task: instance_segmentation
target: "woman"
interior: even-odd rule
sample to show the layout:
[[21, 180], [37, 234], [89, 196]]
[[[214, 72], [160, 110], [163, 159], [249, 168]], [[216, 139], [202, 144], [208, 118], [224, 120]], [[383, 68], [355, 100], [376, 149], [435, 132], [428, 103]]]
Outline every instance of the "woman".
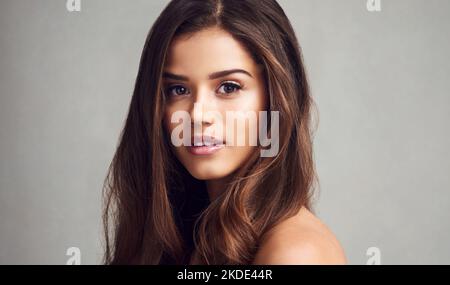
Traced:
[[[343, 250], [332, 233], [311, 211], [311, 199], [315, 178], [310, 127], [312, 102], [299, 46], [292, 27], [282, 9], [275, 0], [175, 0], [170, 2], [153, 25], [145, 44], [127, 119], [105, 183], [106, 205], [104, 214], [106, 241], [105, 264], [341, 264], [346, 262]], [[263, 145], [251, 144], [249, 138], [256, 127], [248, 122], [239, 130], [222, 118], [229, 112], [261, 113], [265, 111], [275, 113], [279, 116], [269, 117], [269, 137], [278, 145], [274, 155], [262, 155]], [[190, 121], [183, 121], [180, 127], [177, 115], [181, 113], [189, 115]], [[235, 137], [244, 137], [244, 145], [235, 144]], [[193, 144], [178, 144], [177, 139], [182, 137]], [[258, 126], [264, 125], [263, 117], [256, 117]], [[259, 136], [265, 128], [258, 128]]]

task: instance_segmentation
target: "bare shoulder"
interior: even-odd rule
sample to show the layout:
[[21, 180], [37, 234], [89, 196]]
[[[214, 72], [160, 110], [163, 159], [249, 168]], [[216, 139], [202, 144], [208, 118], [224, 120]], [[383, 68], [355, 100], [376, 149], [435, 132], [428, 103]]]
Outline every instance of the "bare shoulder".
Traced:
[[263, 237], [261, 243], [254, 260], [252, 264], [266, 264], [270, 265], [287, 264], [293, 265], [308, 264], [345, 264], [347, 263], [344, 251], [338, 240], [328, 227], [309, 211], [305, 208], [302, 208], [297, 215], [286, 220], [277, 225]]

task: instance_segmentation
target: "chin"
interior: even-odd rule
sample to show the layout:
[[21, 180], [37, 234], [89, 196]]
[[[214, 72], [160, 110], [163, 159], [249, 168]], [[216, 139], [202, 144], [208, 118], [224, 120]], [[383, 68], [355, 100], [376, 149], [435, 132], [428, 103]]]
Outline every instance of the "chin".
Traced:
[[186, 167], [186, 168], [191, 175], [195, 178], [199, 180], [211, 180], [223, 178], [230, 174], [231, 172], [229, 173], [223, 170], [223, 168], [219, 167], [204, 166], [196, 165], [197, 166]]

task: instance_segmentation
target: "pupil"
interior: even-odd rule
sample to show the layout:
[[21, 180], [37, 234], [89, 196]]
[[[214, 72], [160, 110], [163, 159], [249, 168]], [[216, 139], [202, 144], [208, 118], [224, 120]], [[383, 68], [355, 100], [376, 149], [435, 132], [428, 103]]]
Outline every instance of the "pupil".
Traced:
[[177, 92], [178, 94], [182, 94], [184, 91], [184, 87], [178, 87]]

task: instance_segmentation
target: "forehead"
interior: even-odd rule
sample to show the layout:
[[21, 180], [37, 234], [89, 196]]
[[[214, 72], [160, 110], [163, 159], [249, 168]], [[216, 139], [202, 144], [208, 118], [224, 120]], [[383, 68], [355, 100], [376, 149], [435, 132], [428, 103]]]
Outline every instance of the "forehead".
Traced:
[[250, 54], [242, 44], [236, 40], [226, 31], [216, 28], [211, 28], [200, 31], [193, 34], [188, 37], [182, 37], [174, 39], [170, 46], [167, 60], [166, 69], [174, 72], [178, 72], [194, 76], [198, 75], [204, 77], [205, 73], [215, 72], [215, 71], [241, 68], [253, 73], [256, 72], [257, 67]]

